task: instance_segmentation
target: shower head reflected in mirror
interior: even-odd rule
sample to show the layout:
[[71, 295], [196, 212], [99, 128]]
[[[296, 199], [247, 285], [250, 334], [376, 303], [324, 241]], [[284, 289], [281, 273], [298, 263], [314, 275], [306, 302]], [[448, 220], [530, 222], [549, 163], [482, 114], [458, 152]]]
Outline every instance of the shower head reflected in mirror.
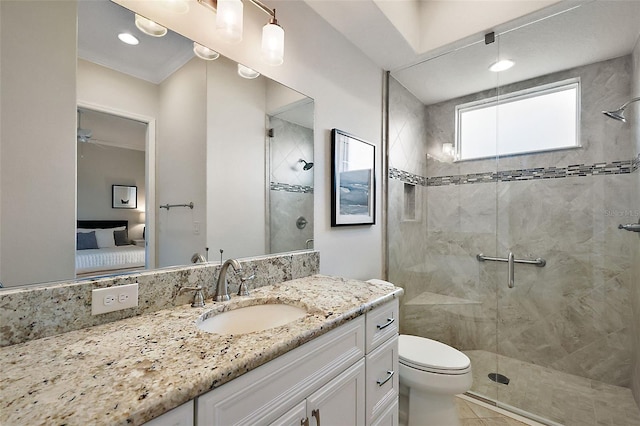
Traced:
[[625, 103], [618, 108], [618, 109], [610, 111], [602, 111], [605, 115], [609, 117], [619, 121], [626, 122], [626, 118], [624, 116], [624, 112], [627, 106], [632, 103], [638, 101], [640, 101], [640, 97], [636, 97]]
[[301, 159], [298, 161], [304, 163], [303, 170], [307, 171], [311, 169], [313, 167], [314, 163], [312, 162], [308, 162], [302, 159]]

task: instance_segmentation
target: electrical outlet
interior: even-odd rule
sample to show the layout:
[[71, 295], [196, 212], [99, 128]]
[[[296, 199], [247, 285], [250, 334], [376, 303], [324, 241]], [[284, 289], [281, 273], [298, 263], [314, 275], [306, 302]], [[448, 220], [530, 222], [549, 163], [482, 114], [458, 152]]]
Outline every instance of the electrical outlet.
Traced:
[[121, 310], [138, 306], [138, 283], [92, 290], [92, 315], [96, 315]]
[[193, 234], [195, 235], [199, 235], [200, 233], [200, 222], [194, 221], [193, 224]]

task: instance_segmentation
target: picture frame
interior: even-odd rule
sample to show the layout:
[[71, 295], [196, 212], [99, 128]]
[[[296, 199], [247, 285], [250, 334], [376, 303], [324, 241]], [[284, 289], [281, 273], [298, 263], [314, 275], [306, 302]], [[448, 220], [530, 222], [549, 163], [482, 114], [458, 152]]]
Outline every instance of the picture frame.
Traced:
[[331, 227], [375, 224], [376, 188], [375, 175], [375, 145], [339, 129], [332, 129], [331, 137], [332, 143], [332, 168], [331, 173], [332, 187], [331, 210]]
[[117, 209], [137, 209], [137, 186], [117, 185], [112, 185], [112, 208]]

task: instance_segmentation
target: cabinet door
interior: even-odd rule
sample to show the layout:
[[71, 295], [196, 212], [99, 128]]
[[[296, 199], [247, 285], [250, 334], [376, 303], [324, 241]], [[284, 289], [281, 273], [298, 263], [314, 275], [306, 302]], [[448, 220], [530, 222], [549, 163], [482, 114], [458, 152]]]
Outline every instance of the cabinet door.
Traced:
[[192, 400], [146, 423], [145, 426], [194, 426], [194, 402]]
[[272, 426], [301, 426], [308, 425], [307, 421], [307, 417], [306, 400], [301, 402], [293, 408], [269, 425]]
[[363, 358], [346, 371], [307, 398], [307, 414], [311, 426], [335, 426], [340, 425], [361, 426], [365, 425], [365, 364]]

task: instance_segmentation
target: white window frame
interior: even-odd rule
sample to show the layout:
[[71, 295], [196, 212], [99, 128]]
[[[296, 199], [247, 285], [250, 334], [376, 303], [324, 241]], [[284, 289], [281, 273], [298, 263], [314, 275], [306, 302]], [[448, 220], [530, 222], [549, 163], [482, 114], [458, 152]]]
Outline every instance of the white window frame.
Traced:
[[[581, 92], [580, 77], [560, 81], [514, 92], [496, 97], [481, 100], [458, 105], [455, 108], [455, 144], [454, 148], [455, 154], [454, 162], [470, 161], [475, 160], [514, 156], [581, 148], [580, 139], [580, 128]], [[462, 149], [461, 115], [465, 112], [487, 108], [494, 108], [509, 103], [545, 95], [575, 89], [576, 94], [575, 133], [575, 139], [572, 144], [550, 148], [502, 154], [497, 153], [497, 145], [493, 154], [484, 156], [465, 158], [461, 159]]]

